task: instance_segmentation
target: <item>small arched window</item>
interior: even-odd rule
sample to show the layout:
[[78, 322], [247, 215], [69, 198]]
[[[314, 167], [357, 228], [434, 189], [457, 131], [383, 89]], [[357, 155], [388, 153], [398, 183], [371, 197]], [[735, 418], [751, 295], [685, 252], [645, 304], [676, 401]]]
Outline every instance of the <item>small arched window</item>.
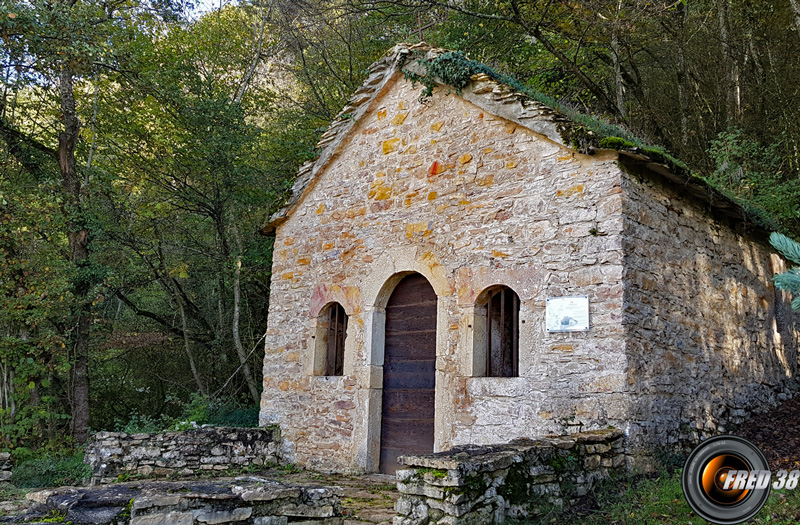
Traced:
[[343, 375], [344, 353], [346, 335], [347, 331], [348, 317], [343, 307], [338, 303], [331, 303], [322, 309], [317, 320], [316, 347], [315, 371], [316, 375], [339, 376]]
[[474, 338], [476, 359], [484, 361], [475, 368], [479, 371], [483, 369], [482, 375], [488, 377], [517, 377], [519, 373], [519, 319], [520, 301], [518, 295], [511, 289], [505, 286], [499, 286], [488, 290], [484, 295], [484, 300], [476, 309]]

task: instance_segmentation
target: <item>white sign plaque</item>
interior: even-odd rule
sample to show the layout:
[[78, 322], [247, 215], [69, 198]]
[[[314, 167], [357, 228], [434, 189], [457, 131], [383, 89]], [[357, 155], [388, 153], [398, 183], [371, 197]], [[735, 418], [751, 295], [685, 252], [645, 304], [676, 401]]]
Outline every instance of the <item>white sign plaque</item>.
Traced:
[[572, 296], [548, 298], [546, 301], [546, 332], [564, 332], [589, 331], [589, 300], [587, 295], [582, 296]]

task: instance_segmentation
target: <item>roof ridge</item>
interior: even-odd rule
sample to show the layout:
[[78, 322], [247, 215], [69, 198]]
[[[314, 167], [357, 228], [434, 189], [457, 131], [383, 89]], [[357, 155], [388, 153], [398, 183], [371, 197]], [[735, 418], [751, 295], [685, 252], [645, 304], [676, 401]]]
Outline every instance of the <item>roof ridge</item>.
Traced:
[[[582, 153], [592, 154], [595, 147], [618, 150], [621, 161], [643, 165], [675, 184], [682, 184], [687, 192], [734, 218], [768, 229], [732, 198], [722, 193], [701, 178], [695, 176], [686, 168], [664, 159], [657, 151], [644, 149], [620, 139], [622, 146], [607, 145], [585, 124], [503, 81], [504, 76], [495, 73], [487, 66], [481, 64], [486, 71], [470, 74], [463, 88], [454, 87], [465, 100], [497, 116], [518, 124], [561, 145]], [[460, 52], [434, 47], [424, 42], [414, 43], [398, 43], [384, 53], [382, 57], [369, 66], [367, 77], [321, 136], [317, 144], [319, 155], [301, 165], [291, 189], [291, 194], [286, 203], [271, 216], [263, 231], [271, 231], [287, 219], [290, 213], [320, 171], [336, 156], [339, 146], [396, 72], [402, 72], [412, 83], [427, 78], [438, 84], [451, 85], [446, 79], [430, 76], [426, 66], [436, 58], [449, 53], [464, 55]], [[421, 54], [412, 62], [407, 59]]]

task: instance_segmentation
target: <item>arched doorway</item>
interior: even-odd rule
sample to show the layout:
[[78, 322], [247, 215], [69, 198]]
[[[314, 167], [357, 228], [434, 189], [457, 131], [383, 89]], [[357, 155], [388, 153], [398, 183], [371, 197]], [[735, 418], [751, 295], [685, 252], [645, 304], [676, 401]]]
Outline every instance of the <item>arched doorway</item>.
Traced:
[[391, 474], [398, 468], [397, 457], [401, 455], [428, 453], [433, 452], [434, 436], [434, 411], [437, 297], [429, 282], [422, 275], [415, 273], [403, 278], [394, 289], [386, 307], [385, 342], [381, 431], [380, 472]]

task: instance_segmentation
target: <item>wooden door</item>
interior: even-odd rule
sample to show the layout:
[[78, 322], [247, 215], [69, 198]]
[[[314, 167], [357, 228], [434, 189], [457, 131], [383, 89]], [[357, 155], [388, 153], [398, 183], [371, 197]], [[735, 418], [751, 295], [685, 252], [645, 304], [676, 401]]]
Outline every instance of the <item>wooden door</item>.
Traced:
[[391, 295], [386, 310], [385, 354], [384, 361], [380, 469], [382, 473], [393, 474], [399, 466], [396, 460], [399, 455], [433, 453], [437, 296], [428, 281], [421, 274], [411, 274], [401, 280]]

